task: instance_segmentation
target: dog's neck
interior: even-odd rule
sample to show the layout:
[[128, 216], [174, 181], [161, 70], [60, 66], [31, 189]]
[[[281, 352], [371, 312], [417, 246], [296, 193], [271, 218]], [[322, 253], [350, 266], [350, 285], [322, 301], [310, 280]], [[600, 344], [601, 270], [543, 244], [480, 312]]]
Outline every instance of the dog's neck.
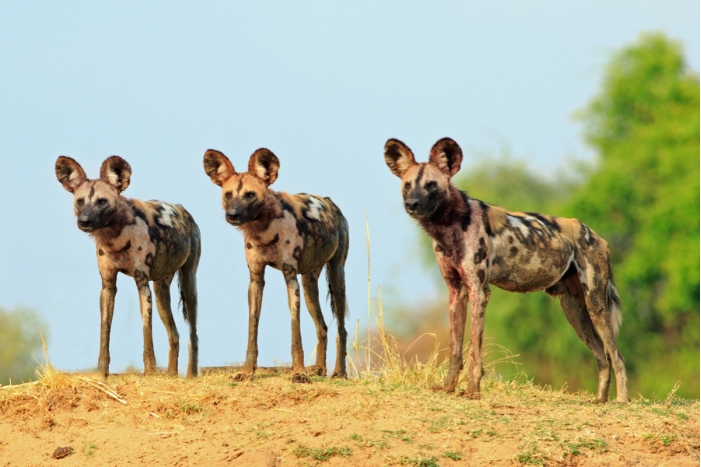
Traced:
[[265, 203], [258, 216], [252, 221], [246, 223], [238, 227], [243, 233], [246, 238], [251, 237], [256, 238], [267, 231], [273, 219], [281, 217], [283, 209], [281, 203], [279, 194], [273, 190], [267, 189], [266, 194]]
[[460, 229], [465, 232], [470, 222], [470, 215], [471, 213], [469, 196], [455, 187], [451, 184], [448, 190], [448, 194], [433, 214], [425, 218], [419, 219], [419, 223], [429, 236], [438, 242], [442, 244], [446, 241], [446, 236], [455, 229]]
[[104, 244], [111, 245], [113, 240], [117, 239], [121, 235], [123, 227], [134, 222], [133, 203], [128, 199], [119, 195], [117, 203], [117, 211], [108, 225], [91, 233], [97, 244]]

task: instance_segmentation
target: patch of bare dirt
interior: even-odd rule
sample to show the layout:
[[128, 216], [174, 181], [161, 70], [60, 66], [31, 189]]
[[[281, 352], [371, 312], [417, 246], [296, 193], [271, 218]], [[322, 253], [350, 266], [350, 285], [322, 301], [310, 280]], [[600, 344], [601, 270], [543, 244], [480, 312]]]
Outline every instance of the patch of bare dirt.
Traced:
[[569, 394], [537, 387], [528, 382], [485, 381], [482, 400], [472, 400], [413, 387], [403, 387], [357, 380], [334, 380], [312, 376], [312, 384], [293, 384], [286, 375], [265, 370], [249, 381], [237, 382], [227, 371], [212, 371], [194, 380], [133, 374], [112, 376], [104, 383], [95, 375], [56, 374], [35, 384], [0, 389], [0, 466], [54, 465], [59, 466], [147, 465], [158, 466], [221, 465], [230, 466], [379, 466], [392, 465], [426, 467], [439, 466], [536, 464], [578, 466], [599, 465], [699, 466], [699, 402], [673, 398], [658, 403], [640, 399], [629, 404], [594, 405], [590, 394]]

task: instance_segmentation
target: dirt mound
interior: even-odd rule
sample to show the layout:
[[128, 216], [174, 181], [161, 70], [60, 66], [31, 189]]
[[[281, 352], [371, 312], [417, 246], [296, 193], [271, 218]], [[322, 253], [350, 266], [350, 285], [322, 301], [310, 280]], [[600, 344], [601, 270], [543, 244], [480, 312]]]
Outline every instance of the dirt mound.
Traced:
[[294, 384], [280, 371], [262, 371], [251, 381], [236, 382], [225, 368], [206, 372], [197, 380], [133, 374], [111, 376], [105, 383], [95, 375], [53, 373], [34, 384], [0, 388], [0, 466], [51, 465], [73, 466], [122, 465], [182, 466], [187, 465], [322, 466], [431, 466], [539, 464], [554, 465], [642, 465], [697, 466], [699, 462], [699, 403], [671, 397], [664, 401], [638, 400], [625, 405], [595, 405], [591, 394], [569, 394], [535, 386], [527, 380], [507, 382], [485, 379], [482, 400], [475, 401], [418, 388], [358, 380], [336, 380], [314, 377], [311, 384]]

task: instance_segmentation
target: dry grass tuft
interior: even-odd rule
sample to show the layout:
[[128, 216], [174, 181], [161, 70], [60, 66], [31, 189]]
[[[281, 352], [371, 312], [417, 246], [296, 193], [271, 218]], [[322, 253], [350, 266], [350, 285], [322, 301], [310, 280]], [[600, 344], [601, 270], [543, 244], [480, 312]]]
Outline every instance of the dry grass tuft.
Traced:
[[[438, 357], [444, 352], [435, 334], [421, 334], [404, 352], [400, 351], [396, 340], [389, 332], [385, 325], [385, 317], [381, 289], [378, 287], [376, 300], [371, 295], [370, 233], [366, 217], [366, 242], [368, 258], [368, 310], [367, 337], [360, 341], [359, 334], [360, 322], [356, 322], [355, 338], [351, 345], [354, 356], [349, 359], [352, 375], [363, 380], [388, 384], [426, 388], [441, 385], [448, 369], [448, 360]], [[498, 378], [497, 370], [499, 365], [521, 365], [516, 360], [517, 355], [512, 354], [508, 349], [497, 343], [486, 342], [483, 348], [483, 356], [486, 379]], [[406, 356], [414, 345], [422, 339], [434, 339], [433, 350], [424, 363], [417, 356], [407, 360]], [[458, 384], [463, 384], [467, 375], [462, 371]], [[463, 353], [466, 354], [469, 347], [469, 343], [464, 345]], [[374, 323], [375, 332], [371, 329]]]

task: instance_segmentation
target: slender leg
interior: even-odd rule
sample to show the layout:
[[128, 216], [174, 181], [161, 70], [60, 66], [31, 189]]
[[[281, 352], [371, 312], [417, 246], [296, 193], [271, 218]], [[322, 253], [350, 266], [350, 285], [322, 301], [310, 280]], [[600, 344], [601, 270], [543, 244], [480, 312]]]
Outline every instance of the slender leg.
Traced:
[[[577, 262], [580, 267], [579, 276], [582, 285], [587, 310], [592, 323], [603, 344], [604, 349], [611, 363], [616, 377], [617, 397], [617, 402], [628, 402], [627, 379], [624, 360], [617, 346], [611, 318], [611, 310], [609, 310], [608, 301], [609, 274], [610, 266], [602, 265], [599, 269], [600, 273], [596, 274], [594, 269], [587, 257], [584, 261], [578, 260]], [[592, 261], [597, 260], [592, 257]]]
[[291, 351], [292, 355], [292, 382], [309, 383], [310, 381], [305, 371], [304, 364], [304, 354], [302, 344], [300, 322], [300, 292], [299, 283], [296, 276], [296, 270], [291, 266], [286, 263], [283, 267], [283, 273], [287, 287], [288, 301], [291, 317], [292, 339]]
[[248, 343], [245, 363], [240, 374], [235, 378], [240, 380], [250, 378], [254, 373], [257, 367], [258, 348], [257, 344], [258, 328], [262, 303], [263, 290], [265, 285], [264, 276], [264, 265], [259, 268], [252, 268], [249, 262], [250, 282], [248, 292], [249, 318], [249, 328]]
[[141, 271], [137, 270], [134, 274], [134, 278], [138, 289], [143, 328], [144, 350], [143, 358], [144, 362], [144, 375], [153, 374], [156, 366], [156, 362], [153, 344], [152, 329], [152, 300], [148, 277]]
[[489, 301], [490, 291], [487, 285], [476, 285], [470, 289], [473, 293], [470, 296], [471, 324], [471, 336], [468, 354], [468, 380], [467, 397], [474, 399], [480, 399], [480, 382], [484, 372], [482, 358], [482, 349], [485, 311]]
[[117, 291], [116, 282], [116, 273], [112, 274], [108, 274], [101, 271], [102, 281], [102, 287], [100, 295], [101, 328], [100, 339], [100, 348], [98, 362], [98, 370], [106, 379], [109, 374], [110, 355], [109, 348], [111, 328], [114, 310], [115, 296]]
[[434, 243], [434, 251], [439, 268], [448, 288], [449, 296], [450, 333], [449, 366], [443, 385], [442, 390], [449, 393], [454, 392], [457, 386], [460, 372], [463, 367], [463, 344], [465, 328], [468, 291], [458, 271], [449, 263], [448, 259], [444, 256], [442, 248], [437, 248], [437, 244]]
[[462, 353], [466, 319], [466, 306], [467, 298], [466, 289], [460, 285], [449, 289], [449, 305], [450, 327], [450, 345], [449, 364], [448, 371], [443, 384], [443, 391], [450, 393], [455, 391], [459, 377], [459, 374], [463, 367], [463, 357]]
[[596, 333], [587, 309], [584, 296], [579, 277], [575, 275], [565, 280], [560, 297], [561, 306], [568, 321], [572, 326], [580, 338], [591, 351], [596, 359], [598, 368], [598, 379], [597, 402], [603, 403], [607, 401], [608, 397], [610, 382], [610, 365], [603, 347], [603, 343], [600, 338]]
[[169, 343], [169, 356], [167, 373], [171, 375], [178, 375], [179, 335], [172, 312], [171, 305], [170, 286], [172, 282], [174, 274], [167, 277], [154, 282], [154, 291], [156, 298], [157, 309], [167, 332]]
[[321, 376], [327, 376], [326, 358], [327, 350], [327, 327], [321, 309], [319, 301], [318, 279], [321, 272], [321, 269], [302, 275], [302, 283], [304, 291], [304, 296], [307, 308], [315, 324], [317, 336], [316, 363], [315, 367], [307, 369], [312, 373]]

